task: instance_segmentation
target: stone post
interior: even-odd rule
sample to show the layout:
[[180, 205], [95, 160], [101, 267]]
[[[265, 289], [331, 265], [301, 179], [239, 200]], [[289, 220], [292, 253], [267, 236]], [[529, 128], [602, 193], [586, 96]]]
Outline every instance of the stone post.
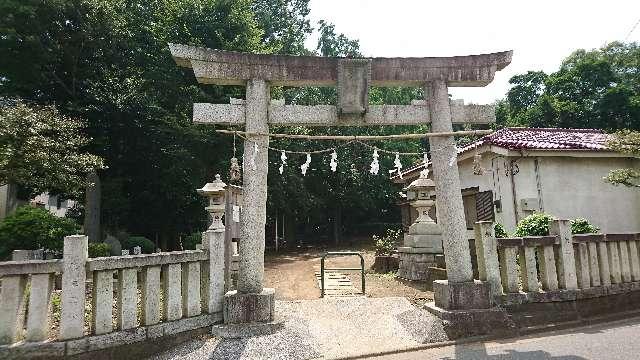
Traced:
[[491, 285], [491, 295], [493, 299], [502, 295], [502, 284], [499, 265], [499, 261], [497, 247], [497, 243], [494, 232], [494, 223], [491, 221], [480, 221], [475, 223], [475, 240], [476, 252], [478, 259], [478, 268], [480, 281], [488, 281]]
[[[274, 289], [263, 289], [267, 186], [268, 160], [268, 136], [249, 136], [244, 145], [243, 166], [243, 211], [241, 212], [239, 252], [240, 258], [237, 290], [226, 292], [223, 301], [223, 316], [225, 324], [238, 323], [263, 322], [270, 322], [274, 320], [274, 309], [275, 293]], [[252, 79], [247, 82], [246, 97], [246, 120], [245, 127], [247, 132], [262, 133], [268, 133], [267, 117], [270, 94], [267, 82], [261, 79]]]
[[[436, 280], [433, 285], [435, 306], [447, 310], [480, 309], [488, 309], [491, 305], [491, 286], [489, 282], [474, 281], [468, 240], [466, 236], [466, 227], [457, 162], [457, 149], [453, 135], [445, 137], [435, 137], [431, 139], [432, 165], [436, 187], [436, 196], [438, 203], [444, 205], [437, 208], [439, 223], [442, 229], [444, 254], [447, 266], [447, 280]], [[429, 83], [424, 91], [429, 107], [431, 119], [431, 131], [436, 132], [443, 132], [452, 131], [451, 112], [447, 85], [444, 80], [437, 80]]]
[[201, 290], [203, 311], [211, 314], [223, 311], [223, 299], [225, 292], [225, 266], [224, 262], [225, 256], [225, 245], [224, 241], [225, 231], [225, 227], [216, 229], [204, 231], [202, 240], [203, 248], [207, 250], [209, 254], [209, 261], [203, 264], [202, 273], [202, 288]]
[[2, 290], [0, 293], [0, 345], [12, 344], [18, 340], [22, 333], [24, 324], [25, 304], [25, 292], [27, 281], [27, 277], [23, 275], [12, 275], [2, 277], [0, 282]]
[[123, 330], [133, 328], [137, 326], [137, 302], [138, 298], [137, 273], [137, 269], [132, 268], [118, 270], [118, 283], [117, 312], [117, 319], [118, 329]]
[[48, 273], [44, 274], [32, 274], [28, 310], [26, 341], [46, 341], [50, 326], [49, 321], [50, 317], [51, 297], [54, 286], [54, 278], [53, 274]]
[[[473, 282], [473, 275], [468, 240], [466, 236], [466, 230], [464, 213], [457, 162], [457, 150], [455, 141], [453, 136], [431, 138], [432, 165], [436, 187], [436, 196], [438, 203], [446, 205], [438, 207], [438, 217], [443, 234], [443, 244], [445, 257], [447, 264], [447, 276], [449, 283]], [[452, 131], [451, 113], [447, 85], [445, 81], [439, 80], [429, 83], [425, 90], [426, 99], [429, 105], [431, 120], [431, 132], [443, 132]]]
[[[249, 141], [244, 142], [243, 169], [243, 188], [244, 206], [241, 215], [239, 252], [240, 258], [238, 281], [238, 292], [243, 293], [259, 293], [263, 291], [265, 235], [267, 186], [268, 160], [268, 154], [267, 147], [270, 140], [265, 136], [250, 136]], [[253, 132], [268, 133], [268, 127], [267, 121], [270, 90], [267, 81], [260, 79], [252, 79], [247, 82], [246, 93], [246, 121], [245, 128], [247, 132]], [[258, 153], [254, 152], [256, 143], [258, 147]]]
[[88, 256], [88, 237], [83, 235], [74, 235], [65, 237], [63, 251], [63, 263], [62, 286], [61, 305], [60, 336], [60, 340], [66, 340], [76, 338], [84, 337], [84, 322], [85, 300], [86, 263]]
[[101, 206], [101, 186], [100, 179], [95, 169], [88, 172], [86, 180], [87, 182], [85, 194], [85, 207], [84, 230], [91, 242], [100, 242], [101, 240]]
[[559, 259], [560, 269], [563, 275], [560, 279], [560, 287], [569, 290], [578, 290], [574, 249], [572, 241], [571, 227], [569, 220], [554, 220], [550, 225], [550, 235], [556, 235], [560, 237], [559, 252]]

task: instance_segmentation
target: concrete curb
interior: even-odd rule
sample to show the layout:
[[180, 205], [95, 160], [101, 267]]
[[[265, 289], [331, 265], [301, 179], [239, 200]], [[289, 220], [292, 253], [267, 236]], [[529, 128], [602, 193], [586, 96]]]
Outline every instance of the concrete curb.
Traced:
[[571, 321], [526, 327], [521, 328], [518, 330], [519, 336], [548, 332], [588, 326], [598, 324], [609, 322], [614, 322], [625, 319], [640, 317], [640, 310], [634, 310], [630, 311], [622, 312], [609, 315], [593, 317], [583, 318]]
[[343, 357], [321, 357], [316, 359], [331, 360], [341, 360], [362, 359], [372, 357], [390, 355], [398, 354], [408, 352], [444, 347], [448, 346], [465, 344], [497, 339], [501, 337], [489, 335], [482, 336], [475, 336], [462, 339], [441, 342], [437, 342], [400, 348], [392, 350], [360, 354]]
[[558, 331], [572, 329], [577, 329], [594, 325], [606, 323], [612, 323], [633, 318], [640, 318], [640, 311], [629, 311], [611, 315], [587, 318], [578, 320], [546, 325], [540, 326], [525, 327], [517, 330], [517, 333], [512, 336], [488, 335], [476, 336], [449, 341], [431, 343], [394, 349], [392, 350], [360, 354], [343, 357], [320, 357], [316, 359], [331, 360], [351, 360], [404, 353], [443, 347], [496, 340], [513, 339], [530, 335], [545, 333], [552, 333]]

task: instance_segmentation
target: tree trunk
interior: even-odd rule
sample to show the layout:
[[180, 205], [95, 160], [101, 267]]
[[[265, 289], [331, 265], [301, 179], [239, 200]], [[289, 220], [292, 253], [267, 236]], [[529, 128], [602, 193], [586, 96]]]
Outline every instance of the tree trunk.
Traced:
[[293, 249], [296, 245], [296, 217], [292, 214], [286, 214], [284, 222], [284, 233], [286, 244], [286, 249]]
[[87, 174], [87, 182], [85, 196], [85, 206], [84, 229], [85, 233], [88, 237], [90, 242], [101, 242], [101, 186], [99, 177], [96, 170], [94, 170]]
[[0, 220], [1, 220], [10, 215], [15, 211], [20, 204], [20, 200], [18, 198], [18, 186], [14, 183], [10, 182], [5, 185], [0, 186]]
[[341, 243], [342, 227], [342, 223], [341, 219], [342, 215], [342, 209], [340, 205], [338, 205], [338, 206], [334, 208], [334, 212], [333, 229], [334, 244], [337, 246]]

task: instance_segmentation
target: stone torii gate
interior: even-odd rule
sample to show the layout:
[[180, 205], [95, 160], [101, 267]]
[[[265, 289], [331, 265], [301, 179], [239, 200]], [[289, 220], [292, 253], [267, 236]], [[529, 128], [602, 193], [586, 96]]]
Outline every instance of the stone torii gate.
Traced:
[[[256, 54], [232, 52], [175, 44], [168, 44], [177, 65], [192, 69], [198, 82], [206, 84], [246, 86], [246, 101], [229, 104], [194, 103], [193, 122], [211, 124], [244, 125], [247, 132], [267, 134], [270, 125], [341, 126], [368, 126], [422, 124], [431, 123], [432, 132], [451, 132], [453, 123], [489, 123], [495, 121], [493, 106], [465, 105], [460, 101], [449, 101], [448, 87], [481, 87], [491, 83], [496, 72], [507, 66], [511, 61], [512, 51], [488, 54], [452, 57], [400, 58], [368, 58], [360, 59]], [[245, 156], [243, 166], [244, 204], [241, 223], [239, 248], [240, 262], [237, 293], [228, 293], [225, 297], [225, 322], [231, 323], [273, 320], [274, 289], [263, 289], [268, 157], [267, 151], [260, 151], [255, 158], [255, 168], [249, 165]], [[432, 163], [442, 229], [448, 279], [435, 294], [441, 298], [440, 304], [447, 309], [468, 308], [464, 300], [450, 300], [478, 293], [477, 284], [473, 280], [457, 163], [449, 160], [457, 154], [453, 136], [432, 137], [432, 147], [441, 150], [432, 153]], [[270, 86], [338, 86], [338, 104], [310, 106], [288, 105], [270, 101]], [[368, 105], [368, 92], [371, 85], [386, 87], [390, 86], [425, 87], [425, 99], [408, 105]], [[269, 143], [268, 135], [254, 135], [250, 139], [264, 150]], [[253, 143], [246, 141], [244, 147], [245, 154], [252, 153]]]

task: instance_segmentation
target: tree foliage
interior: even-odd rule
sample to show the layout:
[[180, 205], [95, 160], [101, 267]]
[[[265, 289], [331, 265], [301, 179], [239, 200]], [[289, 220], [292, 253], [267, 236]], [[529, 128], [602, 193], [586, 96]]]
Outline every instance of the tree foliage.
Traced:
[[[611, 149], [637, 158], [640, 157], [640, 132], [627, 130], [622, 130], [615, 133], [608, 142], [607, 146]], [[640, 187], [640, 170], [636, 168], [624, 168], [610, 171], [609, 175], [605, 179], [606, 181], [616, 185], [622, 185], [630, 187]]]
[[18, 185], [32, 196], [47, 191], [69, 195], [74, 195], [84, 187], [86, 175], [90, 170], [102, 168], [102, 159], [85, 151], [91, 139], [84, 134], [85, 124], [80, 120], [61, 114], [52, 106], [30, 106], [18, 101], [15, 105], [0, 107], [0, 184], [13, 183]]
[[62, 251], [64, 237], [75, 234], [79, 231], [79, 227], [73, 220], [57, 217], [45, 209], [32, 207], [27, 205], [19, 208], [13, 213], [0, 222], [0, 259], [8, 258], [13, 250], [19, 249], [24, 250], [34, 250], [42, 248], [59, 252]]
[[170, 248], [180, 232], [189, 232], [202, 226], [206, 219], [201, 200], [194, 191], [225, 166], [226, 156], [217, 157], [209, 154], [228, 153], [229, 139], [215, 136], [214, 128], [194, 126], [191, 121], [191, 110], [193, 102], [226, 102], [230, 96], [238, 97], [242, 90], [236, 87], [198, 86], [192, 74], [176, 65], [170, 55], [167, 43], [182, 43], [228, 50], [262, 52], [267, 48], [262, 42], [264, 31], [254, 16], [253, 3], [244, 0], [236, 1], [195, 0], [173, 1], [74, 0], [68, 1], [8, 1], [0, 3], [0, 54], [0, 96], [19, 97], [43, 104], [55, 104], [62, 114], [87, 119], [86, 133], [93, 138], [88, 150], [104, 158], [107, 168], [100, 173], [103, 187], [103, 225], [114, 232], [120, 229], [158, 239]]
[[564, 60], [559, 70], [548, 75], [540, 71], [532, 71], [512, 77], [509, 82], [513, 85], [509, 91], [505, 100], [497, 103], [497, 121], [500, 126], [556, 127], [567, 128], [594, 128], [612, 131], [623, 129], [640, 129], [640, 46], [636, 43], [627, 43], [613, 42], [599, 49], [587, 51], [581, 50], [576, 51]]
[[298, 55], [307, 54], [308, 50], [304, 46], [304, 42], [307, 36], [313, 31], [308, 17], [310, 10], [308, 4], [309, 0], [254, 0], [252, 6], [256, 19], [263, 30], [262, 41], [270, 53], [289, 54]]

